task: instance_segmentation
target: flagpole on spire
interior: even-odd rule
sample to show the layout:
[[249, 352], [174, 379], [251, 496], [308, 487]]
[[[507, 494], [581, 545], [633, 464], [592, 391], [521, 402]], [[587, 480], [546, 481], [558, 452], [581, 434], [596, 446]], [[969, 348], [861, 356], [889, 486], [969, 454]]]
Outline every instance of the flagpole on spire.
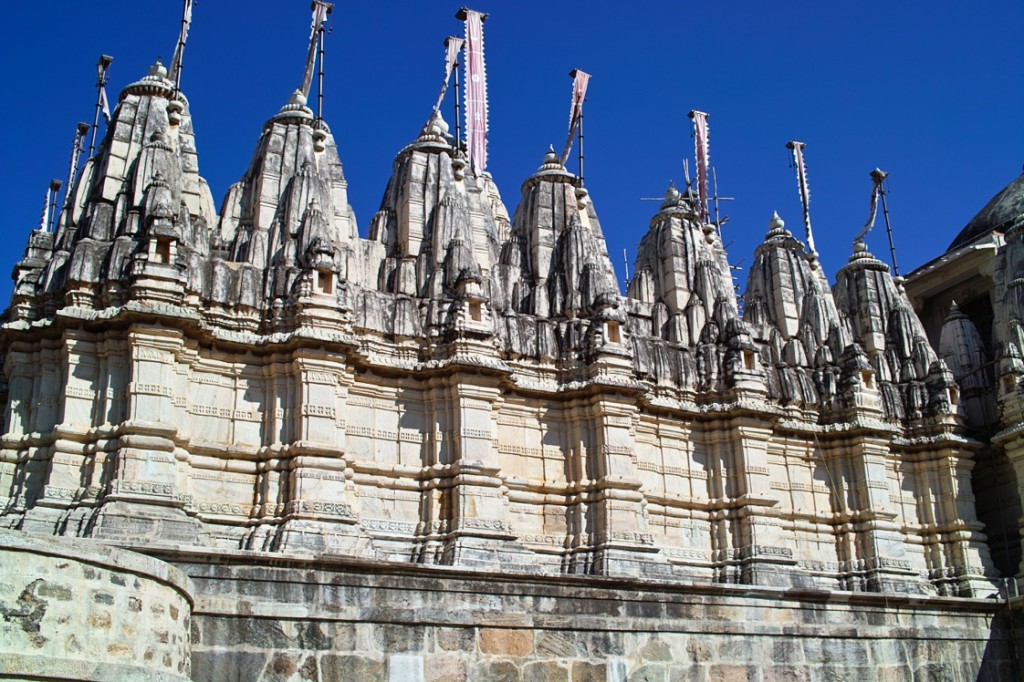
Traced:
[[89, 132], [90, 126], [84, 122], [80, 122], [77, 124], [70, 159], [70, 164], [67, 182], [65, 188], [64, 200], [62, 206], [66, 207], [69, 203], [71, 199], [71, 192], [77, 179], [80, 156], [84, 149], [84, 141], [85, 135]]
[[180, 91], [181, 73], [183, 62], [183, 55], [192, 18], [193, 0], [183, 0], [183, 11], [178, 42], [175, 49], [168, 77], [174, 82], [174, 90], [175, 96]]
[[900, 277], [897, 263], [892, 231], [887, 208], [886, 195], [887, 193], [884, 186], [888, 173], [877, 168], [870, 173], [875, 187], [875, 191], [881, 200], [883, 211], [883, 217], [885, 222], [893, 269], [893, 273], [895, 277]]
[[799, 192], [801, 199], [803, 211], [803, 216], [807, 245], [810, 252], [816, 253], [811, 224], [809, 209], [810, 196], [805, 164], [803, 153], [806, 144], [792, 139], [785, 146], [792, 151], [793, 163], [796, 170]]
[[323, 118], [323, 89], [324, 67], [324, 53], [325, 31], [322, 23], [318, 32], [318, 42], [319, 46], [318, 53], [318, 82], [317, 111], [316, 118], [318, 122], [322, 122]]
[[97, 100], [95, 108], [94, 118], [88, 156], [91, 158], [94, 152], [100, 114], [103, 113], [108, 123], [110, 119], [110, 111], [105, 89], [105, 86], [109, 79], [107, 71], [113, 60], [110, 55], [101, 54], [97, 63]]
[[52, 218], [56, 208], [56, 196], [62, 185], [61, 180], [55, 178], [51, 180], [47, 190], [46, 196], [40, 222], [39, 231], [51, 232]]
[[695, 152], [696, 160], [697, 182], [700, 216], [703, 223], [707, 223], [709, 219], [708, 190], [709, 150], [709, 138], [707, 121], [708, 113], [697, 110], [691, 110], [687, 116], [693, 120], [694, 126]]
[[[322, 62], [323, 52], [322, 37], [327, 16], [332, 13], [334, 4], [323, 0], [313, 0], [311, 7], [313, 13], [309, 45], [302, 84], [300, 89], [303, 96], [308, 98], [309, 93], [312, 82], [313, 70], [317, 57], [317, 46], [320, 45], [320, 56]], [[322, 85], [322, 73], [321, 71], [319, 85]]]
[[460, 96], [459, 63], [457, 59], [453, 66], [454, 74], [455, 95], [454, 99], [455, 121], [455, 135], [454, 139], [456, 152], [458, 153], [462, 151], [461, 131], [461, 109]]
[[567, 138], [560, 160], [563, 165], [567, 162], [573, 142], [574, 136], [578, 136], [578, 175], [581, 186], [583, 182], [584, 153], [583, 114], [583, 105], [586, 100], [587, 89], [591, 76], [580, 69], [574, 69], [568, 74], [573, 80], [573, 94]]

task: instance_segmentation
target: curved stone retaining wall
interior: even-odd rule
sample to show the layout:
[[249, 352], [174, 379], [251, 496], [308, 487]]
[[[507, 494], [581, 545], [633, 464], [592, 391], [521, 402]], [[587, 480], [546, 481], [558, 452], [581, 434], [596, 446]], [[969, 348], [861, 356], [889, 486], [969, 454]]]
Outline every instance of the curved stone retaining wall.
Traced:
[[107, 546], [93, 540], [33, 536], [18, 532], [0, 531], [0, 679], [93, 680], [137, 680], [176, 682], [189, 681], [191, 664], [190, 625], [192, 607], [190, 579], [178, 569], [157, 559]]
[[193, 675], [195, 682], [269, 681], [328, 682], [375, 680], [410, 682], [634, 682], [753, 680], [760, 682], [846, 680], [1019, 680], [1003, 604], [994, 600], [750, 587], [738, 585], [685, 585], [594, 577], [486, 576], [477, 572], [327, 558], [285, 560], [263, 556], [190, 557], [180, 553], [172, 559], [194, 580]]

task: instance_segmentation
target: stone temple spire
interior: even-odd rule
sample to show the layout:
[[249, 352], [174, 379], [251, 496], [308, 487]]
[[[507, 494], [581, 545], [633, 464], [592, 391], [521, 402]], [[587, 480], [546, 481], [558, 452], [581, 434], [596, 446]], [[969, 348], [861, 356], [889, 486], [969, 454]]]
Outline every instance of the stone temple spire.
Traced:
[[[347, 186], [335, 141], [325, 122], [315, 120], [301, 92], [296, 91], [278, 113], [266, 122], [250, 164], [241, 180], [229, 189], [222, 206], [217, 240], [226, 258], [246, 264], [241, 268], [224, 269], [219, 275], [226, 284], [218, 290], [226, 305], [239, 296], [248, 307], [258, 308], [265, 303], [291, 295], [298, 255], [298, 238], [302, 217], [314, 197], [331, 235], [330, 240], [348, 251], [357, 236], [356, 219], [347, 197]], [[359, 260], [342, 257], [338, 272], [343, 280], [350, 277], [349, 264]], [[261, 286], [243, 285], [239, 282], [262, 280]]]
[[507, 212], [492, 184], [483, 184], [465, 173], [466, 163], [453, 147], [454, 141], [441, 114], [437, 112], [432, 116], [416, 140], [399, 152], [394, 162], [392, 175], [382, 199], [380, 209], [371, 221], [369, 239], [382, 245], [384, 258], [376, 275], [380, 290], [411, 295], [440, 295], [443, 277], [438, 274], [452, 240], [461, 230], [464, 248], [471, 249], [483, 272], [488, 273], [498, 259], [500, 239], [509, 232]]
[[[853, 342], [863, 351], [880, 386], [883, 410], [888, 417], [896, 419], [916, 416], [935, 407], [947, 391], [947, 384], [952, 384], [952, 375], [929, 387], [929, 375], [935, 372], [944, 377], [949, 374], [926, 340], [925, 332], [902, 287], [902, 278], [895, 281], [889, 276], [889, 267], [872, 255], [862, 241], [854, 243], [854, 252], [845, 266], [839, 270], [833, 292], [837, 308], [848, 323]], [[939, 391], [943, 396], [931, 396], [928, 391]]]
[[[52, 251], [38, 279], [35, 295], [52, 297], [86, 307], [103, 307], [120, 304], [137, 287], [162, 289], [160, 296], [171, 302], [179, 302], [186, 291], [201, 291], [206, 284], [202, 260], [209, 254], [209, 230], [217, 218], [208, 186], [199, 175], [194, 132], [187, 98], [175, 90], [164, 66], [157, 61], [146, 76], [123, 89], [101, 145], [69, 193], [68, 210], [64, 211], [51, 246]], [[153, 221], [151, 196], [161, 192], [160, 219], [168, 222], [158, 235], [147, 228]], [[24, 314], [31, 315], [25, 306], [19, 308]], [[140, 278], [150, 283], [134, 282]]]
[[[593, 276], [607, 282], [601, 287], [614, 286], [615, 276], [599, 221], [592, 202], [584, 189], [578, 186], [577, 178], [565, 169], [553, 148], [549, 148], [541, 166], [522, 186], [522, 197], [513, 219], [512, 233], [518, 241], [524, 257], [521, 264], [524, 275], [524, 285], [520, 290], [525, 297], [523, 311], [542, 317], [557, 317], [574, 314], [588, 303], [577, 299], [577, 291], [570, 291], [579, 283], [588, 267], [593, 270]], [[572, 260], [569, 253], [578, 253], [579, 260]]]

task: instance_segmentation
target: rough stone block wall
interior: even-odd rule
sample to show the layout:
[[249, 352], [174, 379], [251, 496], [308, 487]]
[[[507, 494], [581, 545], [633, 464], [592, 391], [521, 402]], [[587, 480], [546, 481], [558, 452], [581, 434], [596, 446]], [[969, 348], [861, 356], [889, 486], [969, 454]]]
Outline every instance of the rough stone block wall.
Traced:
[[152, 558], [103, 545], [94, 541], [36, 537], [0, 530], [0, 679], [189, 681], [190, 677], [190, 583], [187, 577], [172, 566]]
[[808, 680], [1020, 680], [1013, 658], [1011, 636], [999, 603], [991, 600], [902, 596], [730, 586], [668, 586], [646, 581], [582, 578], [489, 577], [463, 571], [339, 561], [332, 562], [231, 559], [215, 564], [185, 559], [178, 562], [196, 584], [196, 607], [193, 624], [193, 679], [197, 682], [255, 680], [336, 682], [342, 680], [450, 681], [471, 680], [535, 681]]

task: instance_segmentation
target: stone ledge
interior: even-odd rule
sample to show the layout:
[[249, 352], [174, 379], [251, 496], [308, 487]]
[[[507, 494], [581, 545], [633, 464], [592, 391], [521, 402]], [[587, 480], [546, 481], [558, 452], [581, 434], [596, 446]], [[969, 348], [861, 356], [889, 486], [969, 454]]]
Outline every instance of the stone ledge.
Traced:
[[751, 599], [780, 601], [793, 604], [846, 605], [877, 608], [889, 611], [901, 608], [993, 614], [1003, 609], [1003, 603], [991, 598], [974, 598], [898, 593], [882, 593], [673, 581], [575, 574], [545, 575], [540, 579], [534, 574], [508, 572], [495, 574], [451, 566], [414, 564], [319, 554], [282, 554], [254, 551], [228, 551], [206, 548], [137, 546], [132, 549], [188, 569], [190, 575], [198, 579], [230, 578], [217, 570], [235, 570], [272, 571], [282, 569], [302, 569], [308, 577], [310, 571], [322, 572], [324, 584], [385, 588], [389, 580], [421, 580], [429, 583], [442, 578], [450, 583], [442, 587], [423, 584], [420, 589], [450, 593], [479, 593], [481, 586], [490, 586], [489, 592], [505, 585], [503, 592], [514, 589], [522, 596], [540, 596], [555, 591], [572, 588], [577, 596], [604, 594], [603, 598], [621, 600], [621, 591], [738, 599], [746, 603]]
[[187, 682], [190, 678], [150, 669], [141, 672], [137, 666], [113, 663], [108, 661], [98, 662], [11, 653], [4, 653], [0, 658], [0, 679], [20, 679], [25, 678], [50, 680], [54, 679], [79, 680], [94, 682], [129, 682], [133, 680], [140, 682]]
[[157, 581], [175, 589], [192, 605], [194, 586], [186, 574], [172, 565], [156, 558], [107, 544], [102, 541], [88, 538], [75, 538], [56, 536], [39, 536], [0, 528], [0, 552], [24, 552], [38, 555], [70, 559], [74, 561], [131, 573]]

